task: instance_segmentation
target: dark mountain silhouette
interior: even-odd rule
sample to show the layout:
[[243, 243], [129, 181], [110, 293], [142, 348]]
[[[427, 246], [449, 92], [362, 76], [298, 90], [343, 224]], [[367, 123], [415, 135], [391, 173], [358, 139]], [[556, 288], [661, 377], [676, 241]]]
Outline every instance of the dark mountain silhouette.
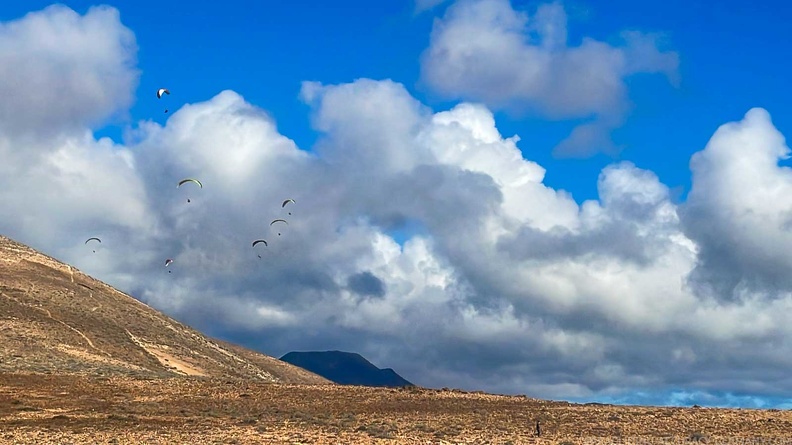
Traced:
[[300, 367], [334, 382], [339, 384], [369, 386], [394, 387], [415, 386], [400, 376], [391, 368], [380, 369], [358, 354], [336, 350], [330, 351], [289, 352], [279, 359]]

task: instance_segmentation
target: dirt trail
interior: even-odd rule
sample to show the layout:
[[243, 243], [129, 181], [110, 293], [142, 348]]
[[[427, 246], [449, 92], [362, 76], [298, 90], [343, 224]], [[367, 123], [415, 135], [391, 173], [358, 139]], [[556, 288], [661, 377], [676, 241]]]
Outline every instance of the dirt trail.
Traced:
[[163, 367], [169, 370], [189, 376], [206, 376], [206, 374], [201, 368], [182, 360], [167, 352], [168, 346], [162, 345], [150, 344], [132, 334], [130, 331], [126, 330], [125, 331], [133, 343], [158, 360]]
[[[59, 319], [52, 316], [50, 310], [45, 308], [25, 303], [11, 296], [4, 293], [0, 293], [3, 296], [15, 302], [20, 305], [41, 311], [47, 314], [48, 318], [66, 327], [81, 336], [91, 348], [105, 355], [110, 356], [110, 355], [95, 346], [93, 342], [82, 332], [78, 329]], [[32, 286], [30, 293], [35, 290], [35, 286]]]
[[70, 329], [82, 337], [88, 344], [92, 349], [105, 353], [98, 348], [97, 348], [90, 339], [83, 333], [78, 329], [68, 324], [67, 323], [52, 316], [51, 312], [47, 309], [43, 308], [38, 308], [44, 310], [47, 314], [49, 318], [57, 322]]

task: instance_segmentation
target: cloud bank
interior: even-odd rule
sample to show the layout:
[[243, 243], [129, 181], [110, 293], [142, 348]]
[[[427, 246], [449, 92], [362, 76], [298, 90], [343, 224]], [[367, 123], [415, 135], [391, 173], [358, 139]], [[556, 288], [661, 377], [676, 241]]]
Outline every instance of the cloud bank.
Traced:
[[[0, 71], [2, 86], [35, 71], [41, 100], [56, 99], [77, 112], [41, 109], [14, 90], [0, 108], [5, 115], [20, 105], [15, 126], [0, 129], [0, 231], [77, 267], [194, 326], [278, 356], [290, 350], [335, 349], [354, 351], [420, 385], [457, 387], [551, 398], [623, 398], [640, 391], [671, 396], [646, 399], [656, 403], [755, 403], [792, 397], [792, 332], [786, 316], [792, 309], [792, 284], [787, 277], [792, 177], [788, 168], [777, 165], [790, 151], [765, 110], [751, 109], [741, 121], [724, 124], [691, 160], [693, 187], [685, 204], [675, 204], [655, 174], [626, 161], [607, 166], [598, 178], [599, 199], [577, 204], [568, 193], [543, 184], [545, 169], [519, 152], [520, 137], [500, 135], [490, 107], [465, 101], [447, 110], [431, 110], [394, 81], [365, 79], [338, 85], [304, 82], [300, 96], [311, 108], [312, 123], [322, 136], [310, 152], [279, 132], [272, 116], [231, 90], [173, 111], [165, 125], [141, 121], [126, 146], [95, 138], [90, 127], [128, 108], [137, 80], [134, 37], [113, 8], [94, 8], [83, 17], [64, 7], [53, 7], [1, 26], [0, 54], [13, 54], [17, 71]], [[74, 36], [74, 51], [15, 51], [42, 43], [30, 34]], [[565, 113], [595, 111], [610, 99], [594, 98], [547, 107]], [[84, 88], [58, 79], [63, 72], [83, 72], [96, 92], [86, 98]], [[184, 177], [198, 177], [205, 187], [175, 186]], [[82, 241], [97, 235], [104, 241], [95, 254]], [[519, 25], [497, 8], [493, 20]], [[175, 258], [171, 275], [163, 268], [164, 258]], [[270, 227], [274, 218], [287, 218], [288, 226]], [[476, 5], [464, 1], [451, 16]], [[262, 237], [269, 246], [249, 244]], [[280, 207], [288, 197], [296, 203]]]
[[587, 37], [577, 46], [568, 45], [566, 12], [559, 2], [540, 5], [532, 16], [514, 9], [509, 0], [458, 0], [446, 10], [445, 16], [434, 23], [429, 46], [421, 57], [422, 80], [434, 91], [447, 98], [477, 101], [495, 109], [525, 110], [554, 119], [584, 119], [553, 151], [560, 157], [588, 157], [599, 151], [614, 154], [620, 150], [610, 139], [610, 131], [622, 124], [630, 107], [624, 78], [639, 73], [662, 73], [673, 83], [678, 82], [678, 58], [677, 53], [658, 49], [658, 35], [629, 31], [622, 32], [620, 45], [616, 46]]

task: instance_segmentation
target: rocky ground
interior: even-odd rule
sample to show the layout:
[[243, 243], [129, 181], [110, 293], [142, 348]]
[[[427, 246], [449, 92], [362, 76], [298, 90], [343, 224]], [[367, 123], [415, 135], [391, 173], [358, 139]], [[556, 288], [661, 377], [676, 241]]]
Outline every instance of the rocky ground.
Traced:
[[[620, 444], [708, 443], [713, 444], [792, 444], [792, 411], [689, 408], [627, 407], [594, 404], [579, 405], [526, 398], [446, 390], [365, 388], [334, 385], [305, 385], [254, 383], [250, 381], [193, 377], [148, 378], [0, 373], [0, 444], [363, 444]], [[543, 430], [540, 438], [534, 433], [537, 418]]]

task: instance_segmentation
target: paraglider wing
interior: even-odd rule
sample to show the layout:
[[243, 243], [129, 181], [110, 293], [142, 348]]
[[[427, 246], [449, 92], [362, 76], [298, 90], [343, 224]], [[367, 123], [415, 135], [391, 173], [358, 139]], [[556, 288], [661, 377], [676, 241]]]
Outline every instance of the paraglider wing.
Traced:
[[262, 243], [266, 246], [268, 246], [268, 244], [265, 240], [261, 239], [257, 240], [256, 240], [252, 243], [252, 247], [255, 247], [257, 244]]
[[99, 241], [97, 242], [101, 243], [101, 240], [99, 238], [95, 237], [90, 237], [92, 238], [87, 239], [84, 244], [87, 244], [89, 241], [94, 240]]
[[166, 259], [165, 263], [165, 267], [167, 267], [172, 263], [173, 263], [174, 260], [169, 258], [170, 259]]
[[[294, 203], [296, 202], [292, 199], [285, 199], [282, 204], [282, 208], [283, 208], [289, 203]], [[287, 213], [290, 215], [291, 215], [291, 212]]]
[[[287, 221], [282, 219], [275, 219], [270, 223], [270, 227], [271, 226], [277, 222], [282, 222], [287, 225], [288, 225]], [[279, 236], [282, 234], [278, 233]]]
[[182, 180], [178, 183], [177, 188], [184, 184], [188, 182], [193, 182], [197, 184], [200, 188], [202, 188], [202, 184], [199, 180], [191, 178], [187, 178]]
[[[201, 188], [202, 188], [202, 184], [199, 180], [192, 178], [186, 178], [182, 180], [177, 184], [177, 188], [186, 183], [191, 182], [195, 183]], [[189, 203], [192, 201], [188, 198], [187, 201]]]
[[170, 93], [168, 89], [164, 88], [160, 88], [157, 92], [157, 97], [158, 99], [162, 97], [163, 94], [165, 94], [169, 95]]

